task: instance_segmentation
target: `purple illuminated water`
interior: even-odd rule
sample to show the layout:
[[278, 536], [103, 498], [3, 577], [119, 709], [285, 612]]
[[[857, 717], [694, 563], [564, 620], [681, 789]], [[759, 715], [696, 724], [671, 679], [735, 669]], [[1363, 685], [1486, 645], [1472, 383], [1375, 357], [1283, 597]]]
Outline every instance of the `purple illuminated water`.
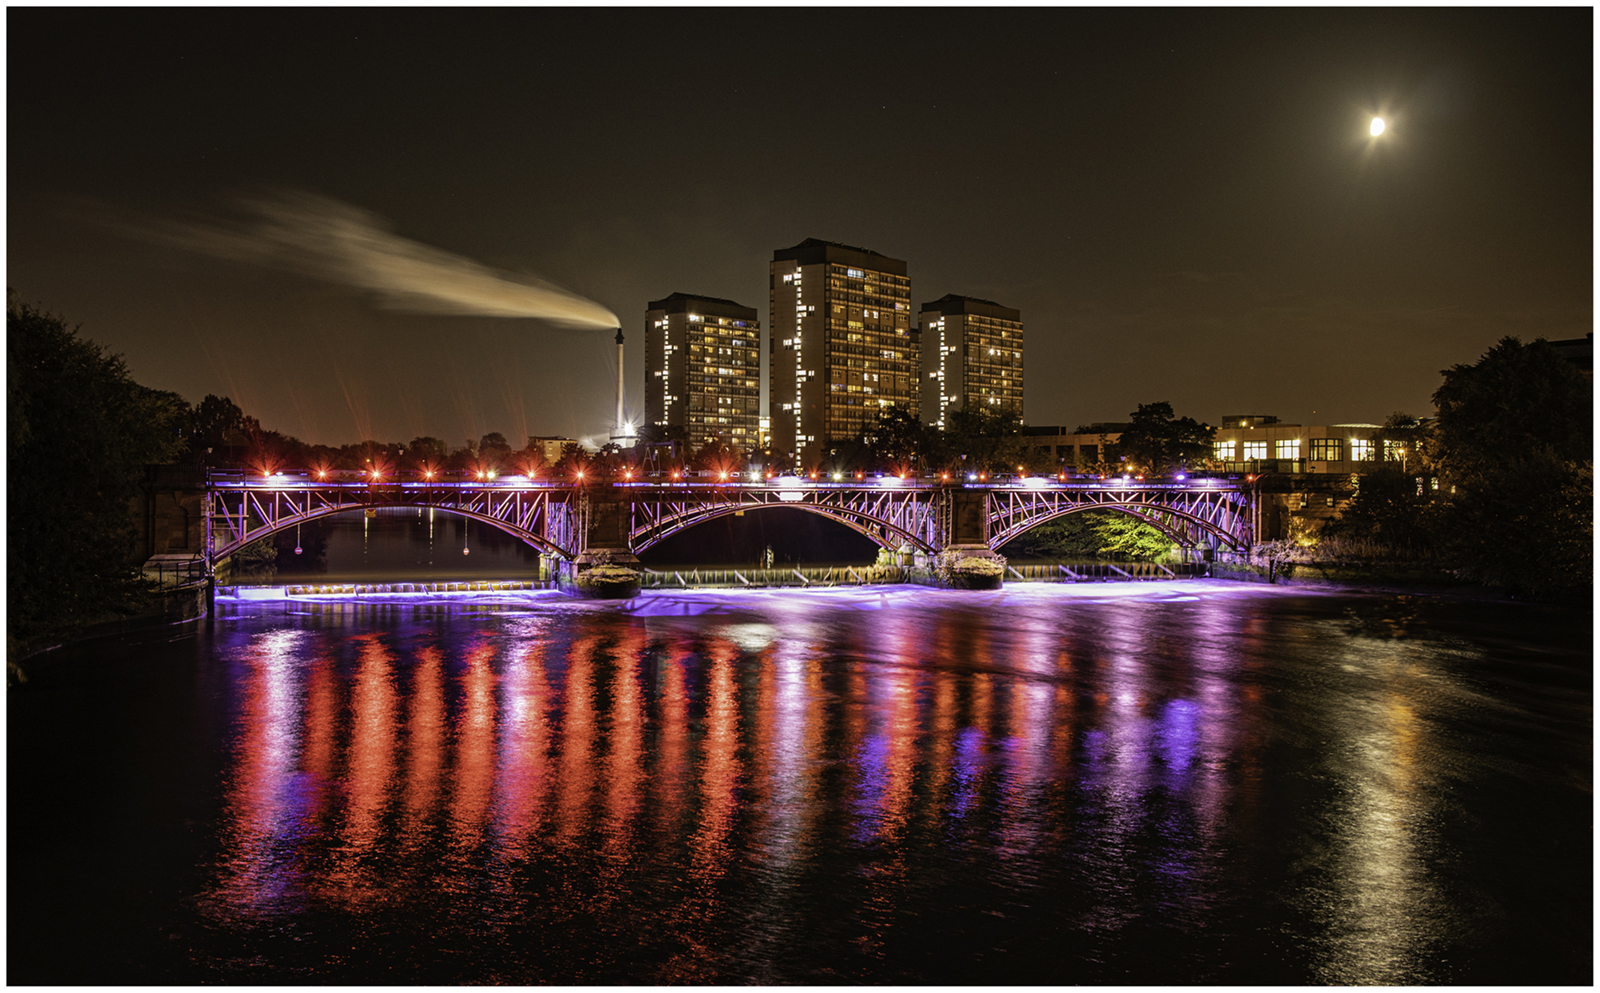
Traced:
[[1591, 620], [1587, 611], [1404, 596], [1328, 595], [1198, 580], [1160, 584], [1012, 585], [992, 594], [907, 588], [647, 595], [623, 604], [578, 603], [553, 593], [224, 602], [213, 628], [67, 648], [8, 698], [8, 981], [18, 983], [1458, 983], [1589, 983], [1591, 970]]

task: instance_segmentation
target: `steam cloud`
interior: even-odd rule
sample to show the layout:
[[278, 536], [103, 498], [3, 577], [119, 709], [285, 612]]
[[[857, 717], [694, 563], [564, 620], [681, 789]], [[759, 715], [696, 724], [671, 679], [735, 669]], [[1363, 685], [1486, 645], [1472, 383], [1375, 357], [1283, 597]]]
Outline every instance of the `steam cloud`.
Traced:
[[305, 193], [285, 193], [274, 196], [244, 199], [241, 204], [254, 219], [241, 224], [171, 222], [143, 233], [158, 241], [218, 257], [274, 267], [370, 291], [384, 307], [425, 313], [533, 318], [572, 328], [619, 328], [618, 318], [602, 305], [534, 277], [500, 271], [396, 235], [375, 214], [332, 199]]

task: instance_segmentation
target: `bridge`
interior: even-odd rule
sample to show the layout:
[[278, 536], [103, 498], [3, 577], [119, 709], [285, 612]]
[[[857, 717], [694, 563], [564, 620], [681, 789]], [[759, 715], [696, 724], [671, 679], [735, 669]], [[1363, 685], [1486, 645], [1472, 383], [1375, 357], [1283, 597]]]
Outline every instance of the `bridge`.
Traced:
[[1210, 557], [1219, 552], [1246, 552], [1254, 539], [1252, 492], [1237, 479], [1202, 478], [1153, 481], [1046, 476], [958, 482], [932, 477], [875, 475], [849, 480], [787, 476], [707, 480], [655, 477], [571, 482], [515, 476], [442, 480], [418, 478], [374, 479], [355, 474], [259, 474], [208, 472], [204, 497], [204, 556], [208, 569], [247, 544], [311, 520], [340, 513], [381, 508], [426, 508], [480, 521], [515, 536], [557, 562], [571, 564], [601, 551], [631, 556], [682, 530], [724, 516], [786, 506], [827, 517], [864, 535], [885, 549], [924, 556], [952, 547], [995, 550], [1032, 527], [1063, 515], [1092, 509], [1123, 512], [1160, 530], [1184, 549]]

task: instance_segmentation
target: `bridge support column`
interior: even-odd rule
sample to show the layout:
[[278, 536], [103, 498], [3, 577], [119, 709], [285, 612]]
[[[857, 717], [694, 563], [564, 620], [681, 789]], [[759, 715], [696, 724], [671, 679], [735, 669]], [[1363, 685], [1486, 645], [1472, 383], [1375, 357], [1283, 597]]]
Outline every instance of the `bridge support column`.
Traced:
[[988, 493], [982, 490], [968, 490], [964, 488], [953, 488], [945, 491], [944, 497], [951, 502], [949, 518], [949, 531], [944, 537], [944, 546], [963, 545], [987, 545], [989, 539], [987, 505]]
[[572, 562], [558, 561], [557, 585], [567, 593], [594, 598], [629, 598], [638, 593], [642, 569], [628, 542], [628, 521], [631, 498], [617, 494], [602, 492], [590, 494], [586, 533], [582, 549]]

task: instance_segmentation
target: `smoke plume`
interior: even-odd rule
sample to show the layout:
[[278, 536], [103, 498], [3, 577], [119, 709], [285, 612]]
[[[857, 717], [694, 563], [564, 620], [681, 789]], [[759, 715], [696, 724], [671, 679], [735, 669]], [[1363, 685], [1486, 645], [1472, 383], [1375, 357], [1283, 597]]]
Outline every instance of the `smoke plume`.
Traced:
[[534, 318], [573, 328], [619, 328], [618, 318], [604, 306], [537, 278], [500, 271], [453, 254], [402, 237], [388, 230], [380, 217], [359, 208], [310, 193], [291, 192], [240, 201], [249, 219], [242, 222], [167, 222], [142, 233], [161, 242], [218, 257], [283, 269], [371, 292], [383, 307], [425, 313]]

